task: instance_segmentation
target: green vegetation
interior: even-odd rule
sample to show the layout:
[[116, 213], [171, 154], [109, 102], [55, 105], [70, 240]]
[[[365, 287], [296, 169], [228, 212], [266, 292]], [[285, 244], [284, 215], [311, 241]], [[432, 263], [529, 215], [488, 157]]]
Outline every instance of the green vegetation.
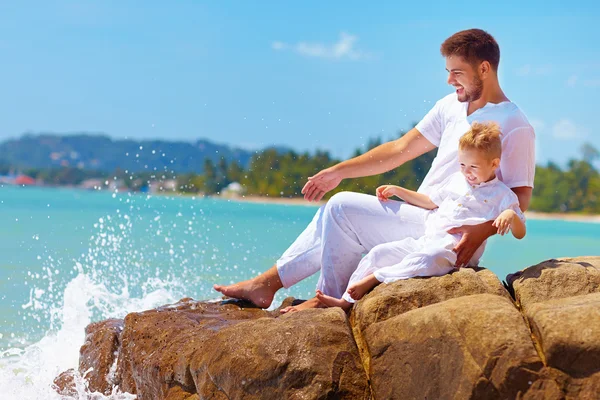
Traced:
[[[324, 151], [317, 151], [313, 154], [269, 149], [252, 155], [246, 167], [236, 161], [229, 161], [223, 156], [215, 162], [212, 158], [205, 158], [200, 169], [201, 173], [178, 173], [173, 171], [133, 172], [117, 168], [111, 173], [85, 170], [73, 167], [30, 169], [20, 169], [20, 172], [51, 185], [78, 185], [86, 179], [119, 180], [126, 187], [132, 190], [139, 190], [153, 182], [176, 179], [178, 191], [184, 193], [202, 193], [206, 195], [220, 194], [231, 182], [240, 182], [245, 194], [251, 195], [288, 198], [301, 196], [301, 190], [308, 177], [323, 169], [339, 162]], [[564, 169], [551, 162], [544, 166], [537, 166], [533, 196], [530, 209], [543, 212], [600, 213], [600, 173], [593, 165], [600, 157], [600, 153], [592, 145], [586, 144], [581, 149], [581, 160], [571, 160]], [[373, 194], [378, 186], [385, 184], [396, 184], [416, 190], [426, 174], [435, 156], [433, 151], [382, 175], [342, 181], [338, 188], [328, 194], [326, 198], [340, 191], [354, 191]], [[0, 162], [0, 176], [15, 170], [8, 161]], [[372, 140], [366, 148], [370, 149], [380, 144], [381, 140]], [[354, 155], [360, 155], [361, 151], [357, 150]]]

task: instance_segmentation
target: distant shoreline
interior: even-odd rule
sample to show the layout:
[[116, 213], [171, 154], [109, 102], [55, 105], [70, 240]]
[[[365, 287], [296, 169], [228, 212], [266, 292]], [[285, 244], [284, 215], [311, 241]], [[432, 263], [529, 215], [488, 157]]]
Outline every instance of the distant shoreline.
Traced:
[[[287, 198], [279, 197], [257, 196], [221, 197], [214, 196], [215, 199], [254, 203], [292, 205], [298, 205], [311, 207], [317, 207], [325, 204], [327, 201], [309, 202], [301, 198]], [[534, 211], [527, 211], [525, 214], [527, 219], [538, 220], [558, 220], [578, 222], [596, 223], [600, 223], [600, 214], [589, 214], [561, 213], [550, 213]]]

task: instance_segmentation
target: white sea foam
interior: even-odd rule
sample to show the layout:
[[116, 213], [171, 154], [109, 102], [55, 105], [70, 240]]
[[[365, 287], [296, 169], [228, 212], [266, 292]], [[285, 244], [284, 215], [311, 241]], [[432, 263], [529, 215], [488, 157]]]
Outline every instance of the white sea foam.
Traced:
[[[22, 349], [16, 348], [9, 349], [0, 354], [0, 391], [2, 399], [63, 399], [67, 398], [56, 393], [52, 387], [53, 379], [62, 372], [70, 368], [77, 370], [80, 346], [84, 343], [84, 329], [92, 320], [92, 314], [101, 314], [103, 318], [122, 317], [129, 312], [153, 308], [159, 305], [172, 302], [177, 299], [166, 289], [166, 285], [154, 278], [144, 286], [155, 289], [147, 292], [138, 298], [130, 297], [127, 285], [118, 293], [111, 292], [104, 284], [94, 282], [87, 274], [81, 273], [68, 283], [64, 291], [62, 307], [56, 311], [60, 319], [57, 324], [60, 328], [48, 331], [41, 340]], [[84, 399], [131, 399], [136, 397], [122, 393], [116, 387], [110, 397], [90, 392], [81, 376], [76, 376], [78, 395], [73, 398]]]

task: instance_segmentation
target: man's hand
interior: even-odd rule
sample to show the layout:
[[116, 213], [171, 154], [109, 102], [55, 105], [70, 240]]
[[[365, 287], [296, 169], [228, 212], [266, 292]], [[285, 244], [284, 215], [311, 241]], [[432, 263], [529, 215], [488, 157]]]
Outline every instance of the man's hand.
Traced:
[[304, 196], [304, 199], [310, 201], [320, 201], [326, 193], [336, 188], [343, 179], [341, 175], [331, 167], [321, 171], [315, 175], [308, 178], [308, 182], [304, 186], [301, 192]]
[[466, 267], [476, 251], [486, 239], [497, 232], [497, 228], [492, 225], [492, 220], [485, 223], [477, 225], [466, 225], [459, 227], [450, 229], [447, 233], [454, 234], [462, 234], [462, 237], [458, 244], [452, 249], [457, 255], [456, 268]]

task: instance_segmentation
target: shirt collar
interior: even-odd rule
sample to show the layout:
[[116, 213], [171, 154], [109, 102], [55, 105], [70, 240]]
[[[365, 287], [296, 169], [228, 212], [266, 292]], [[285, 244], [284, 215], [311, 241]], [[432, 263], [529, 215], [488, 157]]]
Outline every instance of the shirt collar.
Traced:
[[499, 180], [497, 176], [497, 175], [491, 180], [486, 182], [482, 182], [474, 185], [468, 182], [468, 181], [465, 176], [465, 180], [470, 187], [474, 189], [492, 185], [497, 183]]

